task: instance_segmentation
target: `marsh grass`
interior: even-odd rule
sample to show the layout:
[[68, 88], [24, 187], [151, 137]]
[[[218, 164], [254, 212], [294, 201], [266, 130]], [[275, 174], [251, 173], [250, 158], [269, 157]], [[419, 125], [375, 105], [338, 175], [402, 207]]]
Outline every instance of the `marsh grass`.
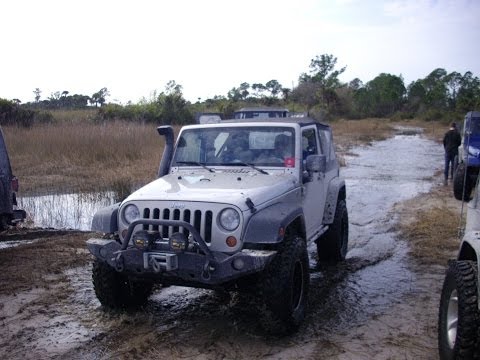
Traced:
[[56, 109], [48, 111], [52, 114], [55, 123], [59, 124], [61, 123], [66, 124], [70, 124], [82, 122], [87, 122], [85, 123], [97, 121], [100, 119], [98, 113], [98, 108], [94, 108], [80, 109]]
[[424, 209], [417, 212], [415, 221], [400, 227], [401, 232], [406, 238], [410, 246], [410, 255], [415, 259], [422, 264], [432, 264], [445, 265], [448, 259], [452, 258], [452, 254], [455, 254], [458, 249], [460, 241], [458, 237], [459, 216], [456, 212], [444, 205], [440, 205], [432, 208]]
[[393, 133], [395, 124], [385, 119], [379, 119], [369, 118], [371, 119], [353, 120], [338, 120], [330, 123], [334, 136], [335, 142], [338, 143], [337, 146], [347, 149], [360, 144], [368, 144], [372, 142], [386, 139]]
[[158, 134], [154, 125], [145, 125], [120, 122], [105, 124], [95, 124], [86, 122], [62, 123], [31, 128], [5, 127], [4, 130], [14, 173], [20, 180], [21, 194], [37, 194], [110, 190], [120, 183], [123, 189], [139, 186], [153, 179], [156, 174], [163, 149], [163, 139]]

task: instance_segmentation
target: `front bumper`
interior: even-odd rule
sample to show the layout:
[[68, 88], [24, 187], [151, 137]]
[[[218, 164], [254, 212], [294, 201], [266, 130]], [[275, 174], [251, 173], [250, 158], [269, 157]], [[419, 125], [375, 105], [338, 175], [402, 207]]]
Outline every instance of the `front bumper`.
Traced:
[[[87, 240], [87, 246], [90, 252], [99, 260], [107, 263], [118, 271], [132, 276], [147, 277], [160, 281], [176, 284], [190, 284], [202, 286], [212, 286], [226, 283], [249, 274], [262, 271], [275, 255], [277, 251], [257, 250], [249, 250], [245, 249], [232, 255], [228, 255], [221, 252], [212, 252], [195, 227], [189, 223], [181, 220], [139, 219], [130, 224], [126, 235], [121, 244], [114, 240], [94, 239]], [[170, 248], [160, 250], [154, 247], [146, 250], [137, 248], [130, 242], [135, 229], [140, 225], [145, 226], [172, 227], [188, 231], [188, 237], [197, 246], [192, 250], [174, 251]]]
[[151, 250], [147, 251], [138, 249], [133, 246], [123, 250], [121, 245], [114, 240], [98, 239], [94, 238], [87, 241], [87, 246], [90, 252], [99, 260], [108, 264], [118, 271], [133, 276], [151, 278], [161, 282], [176, 284], [197, 284], [201, 286], [213, 286], [228, 282], [249, 274], [262, 271], [275, 255], [277, 251], [257, 250], [243, 250], [233, 255], [227, 255], [222, 253], [210, 252], [209, 256], [200, 253], [188, 252], [177, 253]]

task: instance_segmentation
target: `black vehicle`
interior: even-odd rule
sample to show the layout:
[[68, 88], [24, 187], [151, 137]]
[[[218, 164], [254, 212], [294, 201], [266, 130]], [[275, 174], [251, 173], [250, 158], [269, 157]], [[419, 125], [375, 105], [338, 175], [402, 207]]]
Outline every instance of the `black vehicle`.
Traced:
[[0, 128], [0, 230], [4, 230], [9, 225], [13, 225], [16, 223], [25, 219], [26, 215], [25, 211], [17, 209], [16, 191], [18, 193], [18, 180], [12, 173], [10, 162], [2, 130]]

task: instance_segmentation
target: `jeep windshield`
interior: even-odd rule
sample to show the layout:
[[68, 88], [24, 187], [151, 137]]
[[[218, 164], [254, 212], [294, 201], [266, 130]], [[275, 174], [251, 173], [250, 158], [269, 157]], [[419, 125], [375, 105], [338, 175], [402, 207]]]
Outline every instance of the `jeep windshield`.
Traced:
[[173, 159], [172, 166], [242, 166], [256, 167], [260, 166], [273, 167], [295, 167], [294, 129], [290, 127], [274, 126], [270, 127], [260, 126], [230, 126], [228, 127], [211, 127], [193, 128], [184, 130], [179, 137]]

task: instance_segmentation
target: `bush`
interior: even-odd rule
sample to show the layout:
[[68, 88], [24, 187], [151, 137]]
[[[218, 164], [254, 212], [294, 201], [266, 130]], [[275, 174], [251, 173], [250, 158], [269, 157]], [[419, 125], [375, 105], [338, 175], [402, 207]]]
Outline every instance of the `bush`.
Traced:
[[34, 119], [34, 123], [37, 124], [45, 124], [54, 122], [54, 118], [52, 114], [52, 113], [45, 111], [35, 111]]
[[17, 103], [4, 99], [0, 99], [0, 125], [16, 125], [26, 127], [33, 125], [34, 118], [35, 112], [31, 110], [21, 109]]
[[448, 122], [459, 117], [455, 114], [447, 111], [434, 109], [429, 109], [422, 114], [421, 113], [420, 118], [427, 122], [434, 121]]

